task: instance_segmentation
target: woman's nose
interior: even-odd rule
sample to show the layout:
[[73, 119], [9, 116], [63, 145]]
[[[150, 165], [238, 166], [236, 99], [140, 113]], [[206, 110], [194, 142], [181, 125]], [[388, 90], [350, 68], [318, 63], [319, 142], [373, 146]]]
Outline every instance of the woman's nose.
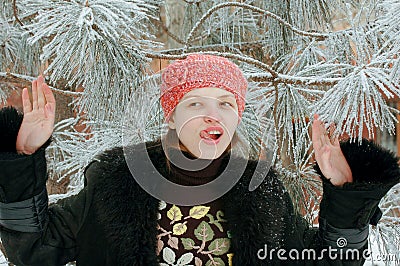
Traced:
[[217, 123], [218, 121], [219, 120], [215, 118], [210, 116], [205, 116], [204, 119], [205, 122], [208, 123], [212, 124], [213, 123]]
[[220, 122], [221, 118], [220, 114], [219, 114], [217, 109], [212, 107], [208, 107], [210, 108], [207, 108], [207, 112], [205, 116], [204, 117], [204, 121], [207, 123], [213, 123]]

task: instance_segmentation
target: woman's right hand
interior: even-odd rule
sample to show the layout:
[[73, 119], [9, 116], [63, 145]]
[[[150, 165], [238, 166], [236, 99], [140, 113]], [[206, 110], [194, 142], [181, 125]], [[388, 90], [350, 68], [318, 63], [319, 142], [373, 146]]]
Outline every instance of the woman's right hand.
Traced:
[[333, 185], [337, 186], [341, 186], [345, 183], [350, 183], [353, 181], [352, 172], [350, 167], [341, 149], [339, 142], [338, 136], [331, 138], [326, 129], [323, 122], [319, 120], [319, 115], [315, 114], [314, 119], [312, 126], [312, 141], [315, 153], [315, 157], [318, 164], [322, 173]]
[[22, 92], [22, 97], [24, 117], [17, 136], [16, 147], [17, 152], [21, 154], [33, 154], [37, 150], [49, 139], [52, 134], [54, 125], [55, 117], [56, 102], [53, 94], [50, 88], [44, 81], [44, 77], [40, 76], [32, 82], [32, 104], [29, 97], [28, 89], [24, 88]]

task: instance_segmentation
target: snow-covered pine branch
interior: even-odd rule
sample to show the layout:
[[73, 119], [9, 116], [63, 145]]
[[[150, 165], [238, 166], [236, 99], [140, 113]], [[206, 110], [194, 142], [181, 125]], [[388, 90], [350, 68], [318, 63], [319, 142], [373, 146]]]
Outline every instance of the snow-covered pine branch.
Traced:
[[[31, 83], [36, 77], [29, 76], [20, 74], [3, 72], [0, 72], [0, 82], [3, 83], [17, 83], [26, 87], [29, 87]], [[60, 89], [53, 87], [50, 84], [49, 86], [53, 92], [53, 93], [60, 94], [68, 96], [73, 96], [77, 97], [82, 95], [82, 93], [80, 92], [74, 92]]]
[[400, 10], [400, 2], [393, 0], [387, 0], [382, 2], [378, 5], [383, 11], [383, 15], [379, 17], [377, 25], [375, 29], [377, 32], [382, 34], [384, 41], [379, 52], [383, 55], [386, 60], [385, 64], [382, 64], [386, 67], [390, 67], [391, 71], [391, 75], [390, 77], [395, 84], [400, 84], [400, 20], [399, 16]]
[[315, 103], [314, 108], [315, 112], [320, 113], [322, 119], [328, 122], [336, 123], [338, 132], [349, 134], [352, 139], [358, 138], [360, 141], [363, 136], [363, 128], [367, 129], [369, 137], [374, 137], [374, 128], [378, 128], [381, 130], [388, 130], [394, 134], [395, 124], [398, 122], [394, 114], [399, 113], [398, 110], [394, 109], [387, 105], [387, 100], [396, 97], [400, 97], [400, 89], [394, 84], [390, 78], [390, 71], [375, 67], [371, 64], [363, 67], [354, 67], [352, 72], [347, 75], [344, 79], [330, 89], [319, 102]]
[[[238, 7], [251, 10], [255, 12], [260, 13], [266, 16], [273, 18], [286, 27], [288, 27], [291, 31], [300, 35], [312, 37], [317, 38], [326, 38], [328, 34], [321, 33], [307, 32], [299, 29], [295, 27], [277, 15], [273, 13], [251, 5], [243, 3], [233, 2], [228, 2], [224, 3], [218, 4], [208, 10], [200, 19], [195, 25], [192, 29], [187, 36], [185, 43], [186, 44], [185, 49], [191, 41], [193, 37], [193, 35], [198, 29], [205, 20], [209, 18], [212, 14], [220, 9], [234, 7]], [[236, 10], [238, 9], [233, 9]]]
[[[40, 70], [40, 63], [39, 59], [40, 51], [40, 44], [30, 45], [27, 44], [27, 36], [24, 36], [25, 30], [23, 30], [19, 24], [13, 22], [10, 16], [13, 12], [13, 8], [11, 3], [5, 3], [1, 6], [0, 15], [0, 72], [4, 73], [3, 71], [14, 73], [17, 75], [38, 75]], [[6, 89], [7, 87], [4, 80], [0, 84], [0, 89]], [[1, 95], [6, 95], [6, 90], [2, 90], [0, 93], [0, 103], [2, 99]]]
[[[35, 17], [30, 24], [25, 24], [24, 28], [33, 35], [27, 39], [31, 45], [41, 40], [46, 42], [41, 55], [41, 60], [51, 62], [46, 71], [49, 75], [51, 81], [67, 80], [70, 87], [80, 85], [86, 88], [86, 99], [78, 103], [79, 108], [91, 118], [103, 119], [111, 116], [113, 111], [122, 109], [113, 109], [113, 105], [109, 105], [112, 109], [98, 107], [106, 106], [110, 103], [117, 102], [120, 96], [127, 97], [132, 89], [133, 84], [142, 74], [143, 69], [148, 61], [141, 51], [145, 48], [154, 49], [159, 46], [151, 32], [150, 16], [158, 10], [157, 1], [127, 1], [123, 0], [113, 1], [98, 0], [84, 1], [54, 1], [50, 3], [32, 0], [23, 0], [21, 5], [28, 9], [29, 14], [35, 13]], [[100, 100], [96, 95], [102, 95], [108, 103]], [[21, 17], [27, 16], [23, 13]]]

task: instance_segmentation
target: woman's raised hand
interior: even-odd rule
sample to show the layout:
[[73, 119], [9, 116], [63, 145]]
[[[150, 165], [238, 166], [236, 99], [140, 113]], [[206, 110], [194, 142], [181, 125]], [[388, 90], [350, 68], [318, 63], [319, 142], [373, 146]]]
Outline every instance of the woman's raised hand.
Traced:
[[323, 122], [319, 120], [319, 116], [315, 113], [314, 118], [312, 126], [312, 140], [315, 154], [315, 158], [323, 175], [335, 186], [340, 186], [347, 182], [352, 182], [353, 179], [351, 170], [343, 154], [339, 143], [338, 136], [333, 137], [328, 134]]
[[44, 144], [50, 137], [53, 131], [55, 116], [56, 102], [53, 94], [50, 88], [45, 82], [43, 77], [40, 76], [32, 82], [32, 104], [29, 97], [28, 89], [24, 88], [22, 92], [22, 97], [24, 117], [19, 131], [16, 143], [16, 149], [19, 154], [32, 154]]

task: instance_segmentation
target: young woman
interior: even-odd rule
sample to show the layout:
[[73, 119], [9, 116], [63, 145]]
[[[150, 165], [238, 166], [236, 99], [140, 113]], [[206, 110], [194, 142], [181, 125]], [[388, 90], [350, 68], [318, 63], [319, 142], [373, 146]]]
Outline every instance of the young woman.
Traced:
[[[56, 103], [52, 93], [41, 77], [32, 82], [32, 103], [25, 88], [22, 94], [24, 113], [23, 117], [10, 107], [0, 111], [0, 169], [1, 202], [0, 210], [1, 238], [9, 260], [17, 265], [61, 265], [74, 260], [78, 265], [236, 265], [362, 265], [366, 253], [369, 224], [376, 224], [380, 218], [379, 201], [392, 186], [399, 182], [400, 173], [396, 157], [366, 140], [361, 145], [346, 143], [339, 145], [337, 138], [332, 141], [316, 115], [312, 127], [315, 154], [324, 187], [319, 220], [319, 228], [311, 228], [294, 212], [292, 203], [276, 172], [271, 169], [262, 183], [255, 191], [248, 190], [257, 162], [247, 161], [244, 169], [235, 169], [243, 159], [231, 156], [230, 149], [235, 145], [236, 129], [244, 109], [247, 82], [239, 68], [227, 59], [210, 55], [194, 54], [170, 64], [163, 73], [161, 102], [169, 129], [167, 137], [153, 143], [146, 143], [146, 150], [138, 146], [129, 147], [129, 152], [139, 159], [145, 152], [153, 163], [155, 171], [131, 169], [123, 147], [117, 147], [102, 154], [85, 169], [85, 186], [80, 193], [48, 206], [45, 184], [47, 179], [45, 149], [53, 130]], [[157, 172], [173, 184], [184, 185], [188, 190], [215, 182], [221, 174], [233, 175], [243, 170], [239, 181], [226, 193], [209, 201], [199, 200], [199, 204], [187, 204], [186, 198], [199, 196], [187, 194], [179, 200], [166, 202], [149, 193], [139, 183]], [[205, 163], [205, 167], [195, 171], [174, 165], [173, 160], [182, 151], [184, 158]], [[151, 184], [167, 198], [179, 194], [173, 189], [167, 191], [157, 184]], [[179, 142], [169, 141], [175, 137]], [[233, 166], [228, 166], [233, 159]]]

